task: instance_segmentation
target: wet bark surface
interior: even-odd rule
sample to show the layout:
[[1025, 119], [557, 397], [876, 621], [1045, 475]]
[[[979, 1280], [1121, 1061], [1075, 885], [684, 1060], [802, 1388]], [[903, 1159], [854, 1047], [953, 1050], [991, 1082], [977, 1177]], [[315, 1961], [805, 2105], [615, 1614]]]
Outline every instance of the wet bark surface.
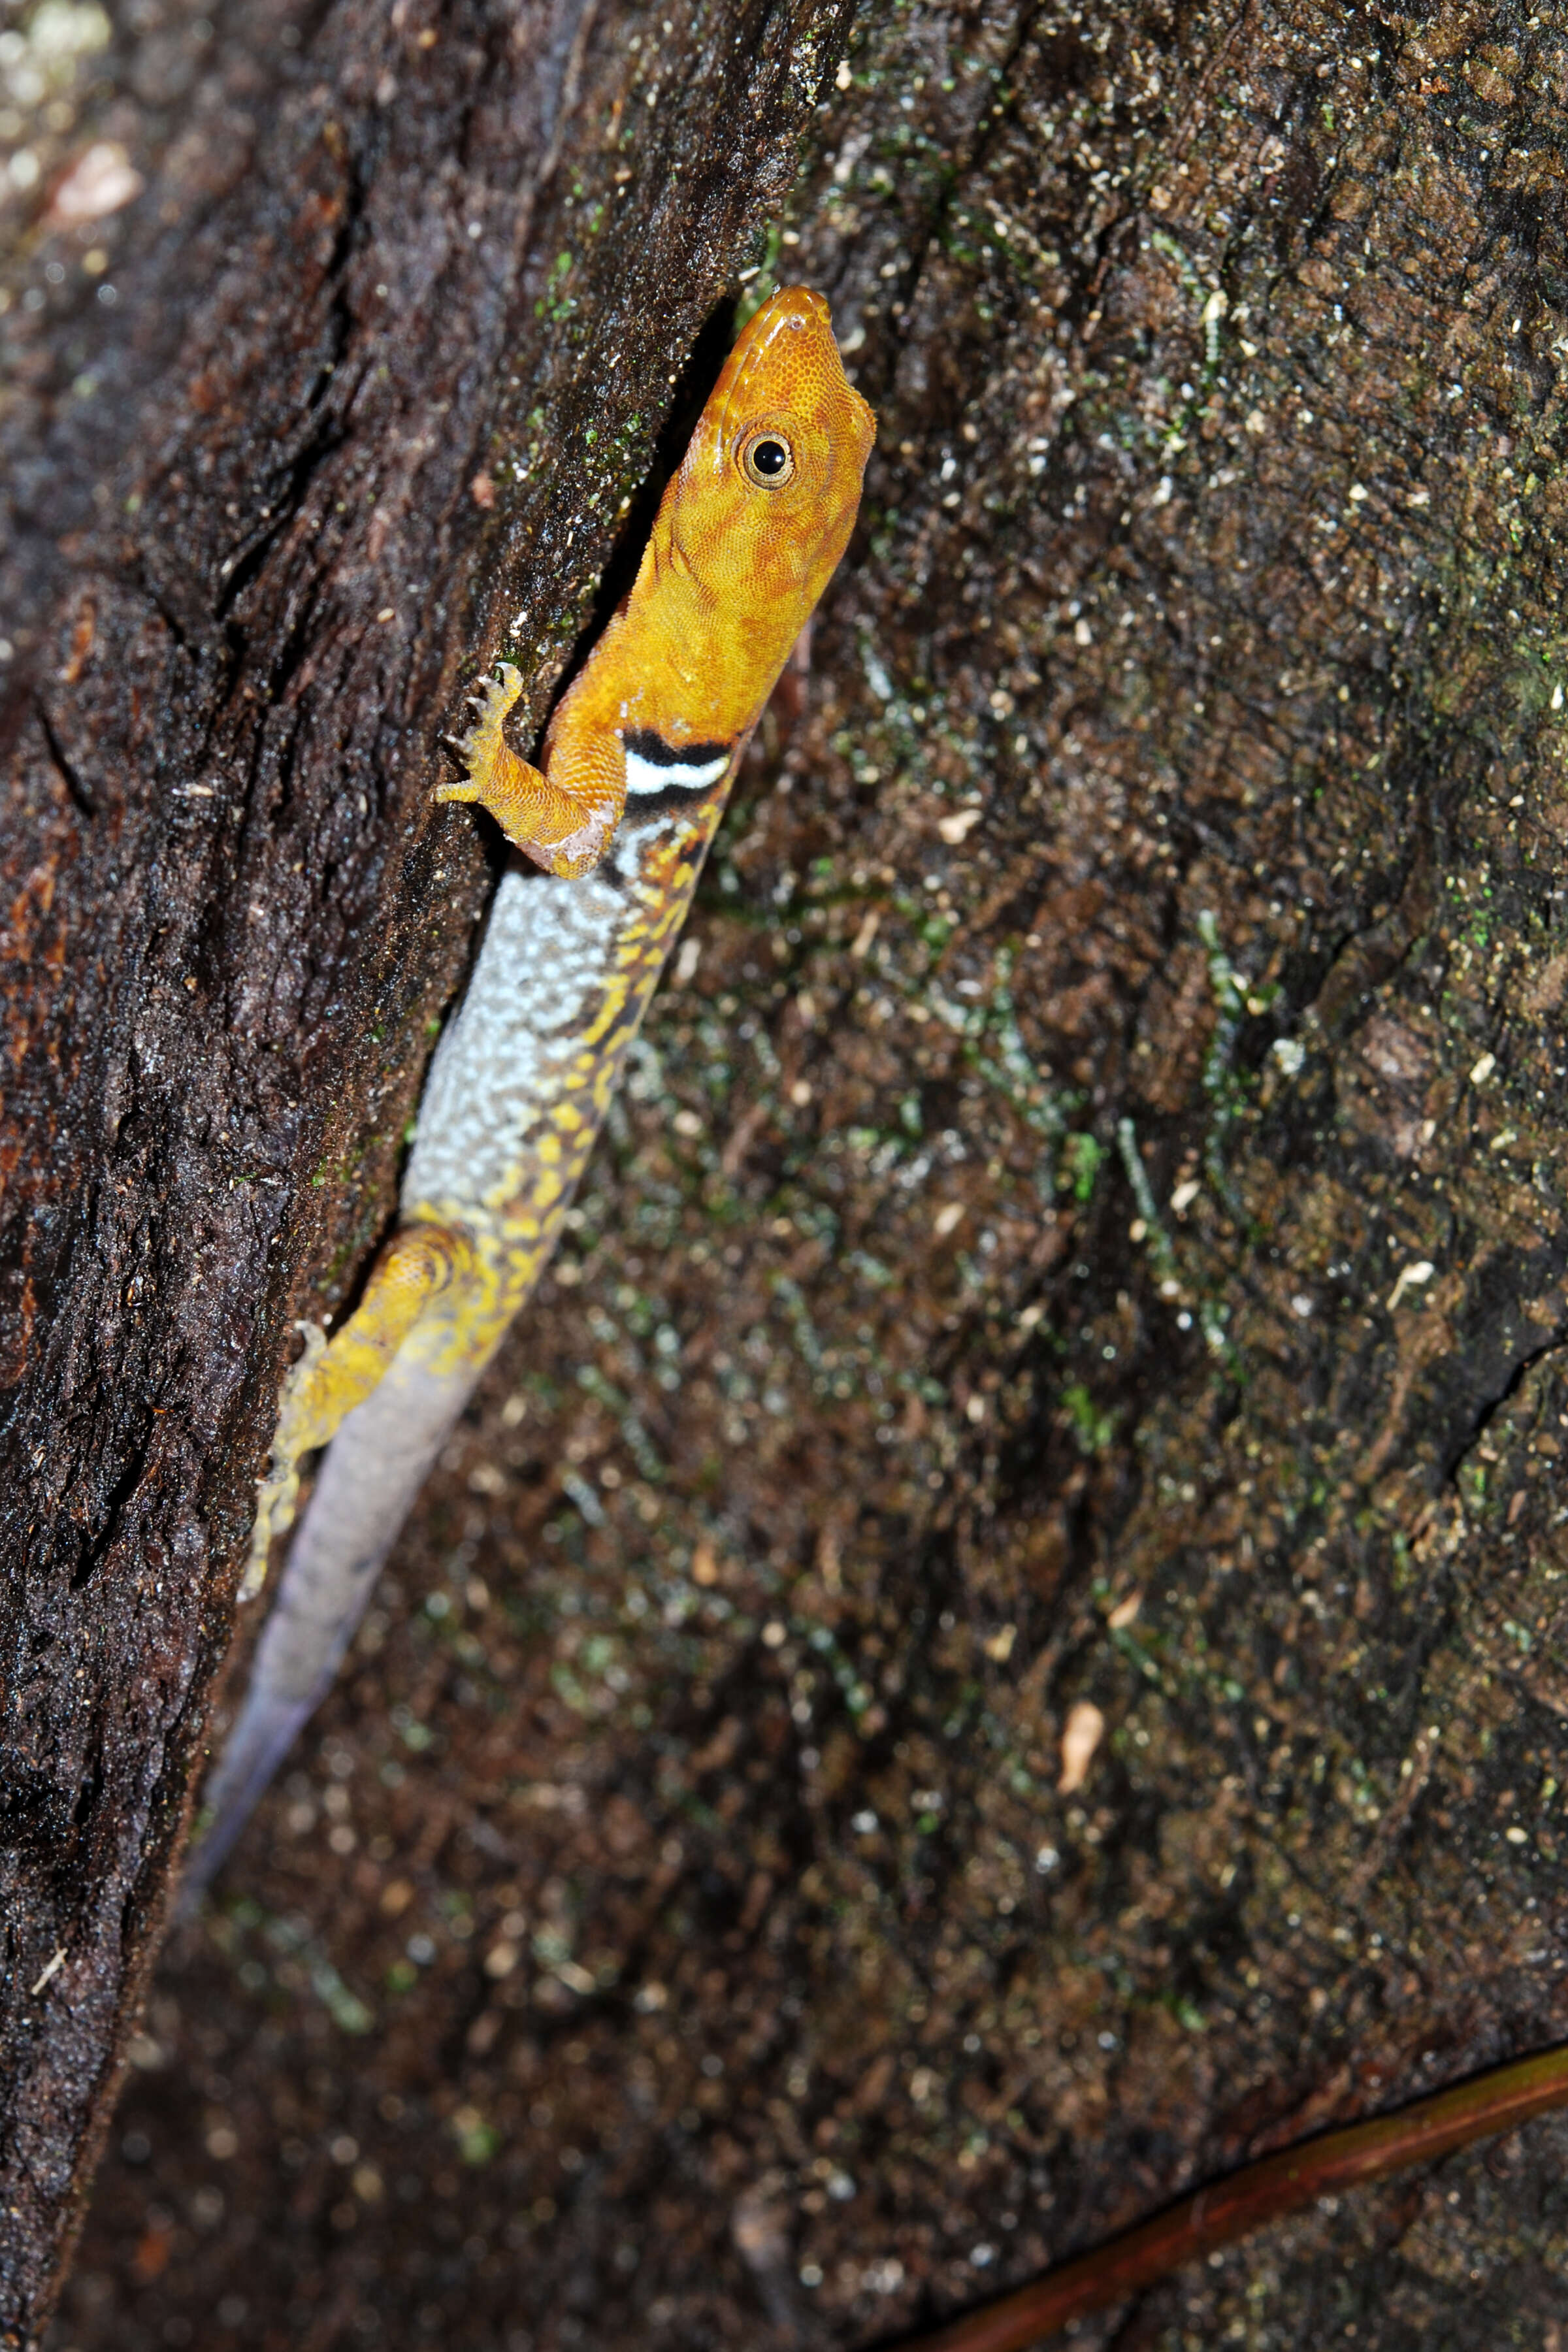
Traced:
[[[78, 231], [28, 231], [5, 325], [31, 338], [8, 430], [33, 467], [6, 583], [15, 625], [10, 1360], [7, 2163], [24, 2335], [127, 2051], [132, 2073], [53, 2347], [860, 2345], [944, 2313], [1133, 2219], [1205, 2173], [1563, 2033], [1564, 1290], [1562, 506], [1562, 27], [1505, 8], [1022, 11], [999, 5], [818, 18], [363, 16], [143, 29], [104, 69], [147, 191], [112, 219], [114, 305], [97, 303]], [[752, 268], [822, 287], [881, 430], [859, 536], [822, 613], [805, 689], [770, 713], [559, 1264], [426, 1491], [342, 1685], [134, 2017], [293, 1314], [341, 1298], [384, 1219], [431, 1022], [459, 975], [488, 868], [476, 828], [425, 804], [466, 667], [506, 644], [534, 677], [537, 717], [705, 317]], [[1077, 2339], [1129, 2347], [1541, 2345], [1567, 2323], [1562, 2126], [1550, 2125], [1272, 2231]], [[137, 84], [160, 39], [187, 86]]]

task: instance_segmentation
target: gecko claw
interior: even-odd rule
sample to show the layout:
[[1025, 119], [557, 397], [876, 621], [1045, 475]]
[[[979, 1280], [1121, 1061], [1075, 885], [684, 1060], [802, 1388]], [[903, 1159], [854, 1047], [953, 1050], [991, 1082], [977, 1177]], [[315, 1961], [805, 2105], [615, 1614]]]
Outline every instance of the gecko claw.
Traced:
[[466, 734], [447, 740], [470, 771], [494, 753], [500, 742], [505, 719], [521, 695], [523, 683], [521, 673], [513, 664], [500, 663], [496, 675], [468, 692], [465, 698], [475, 717]]

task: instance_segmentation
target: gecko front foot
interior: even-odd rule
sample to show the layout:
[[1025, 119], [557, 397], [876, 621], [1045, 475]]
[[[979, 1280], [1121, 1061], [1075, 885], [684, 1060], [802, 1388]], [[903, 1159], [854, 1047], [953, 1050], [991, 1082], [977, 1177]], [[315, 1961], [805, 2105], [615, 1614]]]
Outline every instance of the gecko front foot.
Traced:
[[468, 732], [454, 745], [468, 772], [466, 780], [437, 788], [437, 802], [478, 803], [496, 819], [512, 845], [548, 872], [563, 878], [579, 878], [599, 863], [619, 817], [625, 785], [618, 796], [613, 783], [595, 775], [587, 791], [570, 792], [513, 752], [504, 739], [504, 721], [522, 693], [522, 678], [514, 665], [505, 663], [472, 698], [479, 713]]

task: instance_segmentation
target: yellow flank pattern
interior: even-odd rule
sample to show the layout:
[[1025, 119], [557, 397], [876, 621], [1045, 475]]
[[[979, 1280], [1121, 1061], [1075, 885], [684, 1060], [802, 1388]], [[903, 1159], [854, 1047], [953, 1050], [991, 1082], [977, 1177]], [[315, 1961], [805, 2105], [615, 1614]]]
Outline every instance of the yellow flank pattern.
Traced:
[[[628, 895], [627, 918], [616, 933], [599, 1007], [549, 1093], [538, 1101], [534, 1119], [519, 1134], [516, 1159], [485, 1199], [482, 1220], [466, 1207], [473, 1262], [461, 1284], [419, 1323], [407, 1344], [430, 1370], [443, 1373], [487, 1362], [544, 1268], [617, 1085], [626, 1051], [637, 1033], [672, 943], [686, 917], [704, 856], [722, 812], [724, 793], [718, 790], [673, 838], [666, 831], [649, 844]], [[458, 1216], [458, 1204], [433, 1200], [410, 1202], [408, 1217], [445, 1227]]]

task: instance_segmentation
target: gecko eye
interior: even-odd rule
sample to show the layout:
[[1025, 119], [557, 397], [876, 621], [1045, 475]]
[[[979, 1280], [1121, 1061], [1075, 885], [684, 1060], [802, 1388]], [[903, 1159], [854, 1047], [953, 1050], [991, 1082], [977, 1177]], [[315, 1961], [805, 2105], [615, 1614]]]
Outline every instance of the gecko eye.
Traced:
[[795, 468], [795, 456], [789, 442], [776, 430], [763, 430], [742, 446], [738, 457], [741, 467], [747, 479], [756, 487], [771, 489], [784, 487], [792, 478]]

